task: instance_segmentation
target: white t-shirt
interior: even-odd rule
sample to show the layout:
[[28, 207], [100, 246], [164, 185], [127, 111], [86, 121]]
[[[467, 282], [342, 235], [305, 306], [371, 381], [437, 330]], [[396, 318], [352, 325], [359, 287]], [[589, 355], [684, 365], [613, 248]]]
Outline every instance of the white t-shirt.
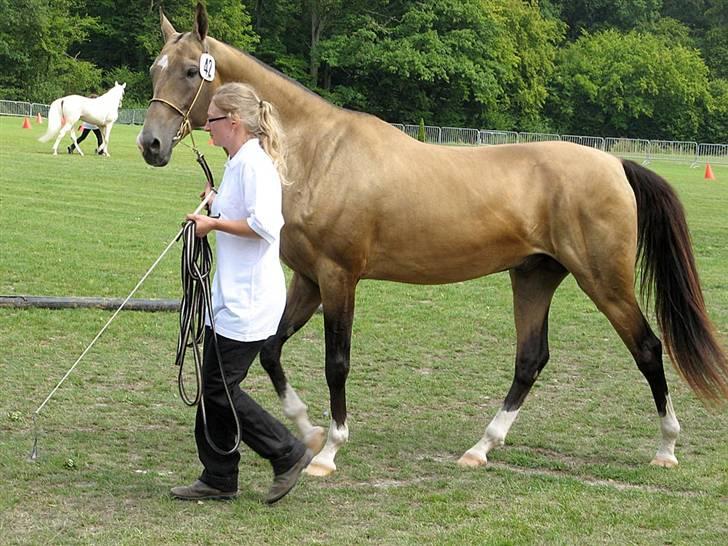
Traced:
[[246, 219], [249, 225], [261, 238], [242, 237], [215, 230], [216, 244], [216, 269], [212, 285], [213, 314], [216, 332], [225, 337], [240, 341], [256, 341], [265, 339], [276, 332], [285, 304], [286, 294], [285, 277], [279, 260], [280, 232], [284, 222], [282, 214], [282, 194], [280, 180], [272, 160], [261, 147], [258, 138], [246, 142], [234, 156], [228, 159], [222, 180], [212, 205], [212, 215], [220, 214], [221, 218], [235, 220]]

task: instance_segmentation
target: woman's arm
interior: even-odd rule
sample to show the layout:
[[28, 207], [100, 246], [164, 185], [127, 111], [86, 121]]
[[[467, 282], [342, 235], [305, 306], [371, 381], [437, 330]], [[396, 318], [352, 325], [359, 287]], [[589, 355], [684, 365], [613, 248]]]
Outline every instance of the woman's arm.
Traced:
[[233, 220], [217, 218], [212, 218], [208, 216], [197, 214], [188, 214], [185, 219], [194, 221], [196, 225], [196, 236], [200, 238], [206, 236], [211, 230], [216, 230], [243, 237], [257, 238], [261, 238], [249, 225], [246, 219], [237, 220]]

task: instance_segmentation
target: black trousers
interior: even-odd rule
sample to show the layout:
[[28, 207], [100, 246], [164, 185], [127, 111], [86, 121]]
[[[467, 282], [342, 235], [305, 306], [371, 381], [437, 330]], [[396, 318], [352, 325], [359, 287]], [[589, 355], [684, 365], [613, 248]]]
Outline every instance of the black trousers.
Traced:
[[[239, 387], [265, 341], [241, 342], [217, 335], [224, 375], [241, 427], [241, 440], [256, 453], [270, 462], [276, 475], [285, 472], [303, 456], [306, 448], [283, 424], [265, 410]], [[205, 406], [208, 435], [218, 448], [227, 451], [234, 445], [236, 424], [226, 395], [210, 328], [206, 328], [205, 333], [203, 357], [203, 401]], [[199, 458], [204, 467], [200, 480], [211, 486], [224, 491], [235, 491], [238, 487], [238, 469], [240, 454], [236, 451], [229, 455], [222, 455], [213, 450], [206, 438], [201, 408], [198, 404], [195, 429], [195, 436]]]
[[[101, 133], [100, 129], [95, 129], [91, 130], [84, 127], [80, 136], [77, 140], [78, 145], [83, 141], [84, 141], [90, 132], [93, 131], [96, 137], [97, 141], [97, 148], [100, 148], [103, 142]], [[69, 147], [69, 150], [77, 149], [73, 141]]]

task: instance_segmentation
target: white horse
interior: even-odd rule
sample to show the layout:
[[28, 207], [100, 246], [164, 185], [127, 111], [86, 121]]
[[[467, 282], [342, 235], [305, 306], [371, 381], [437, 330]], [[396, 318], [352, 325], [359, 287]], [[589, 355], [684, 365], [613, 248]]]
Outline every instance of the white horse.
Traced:
[[60, 142], [66, 133], [70, 131], [71, 137], [78, 152], [83, 156], [83, 153], [78, 145], [74, 128], [76, 123], [80, 120], [99, 126], [102, 132], [102, 144], [97, 153], [108, 156], [108, 142], [111, 129], [117, 118], [126, 85], [115, 82], [114, 87], [104, 94], [96, 98], [89, 98], [78, 95], [71, 95], [57, 99], [51, 104], [48, 115], [48, 128], [46, 133], [37, 140], [45, 142], [58, 135], [53, 146], [53, 154], [57, 156], [57, 150]]

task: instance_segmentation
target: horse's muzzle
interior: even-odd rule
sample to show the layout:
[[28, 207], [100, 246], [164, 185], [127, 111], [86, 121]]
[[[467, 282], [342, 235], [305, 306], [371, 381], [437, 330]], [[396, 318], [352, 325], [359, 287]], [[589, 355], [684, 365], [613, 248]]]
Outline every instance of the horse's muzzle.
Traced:
[[163, 142], [167, 139], [161, 139], [145, 128], [144, 127], [137, 138], [137, 145], [141, 152], [144, 159], [147, 164], [157, 167], [161, 167], [167, 165], [170, 160], [172, 151], [171, 138], [167, 143]]

